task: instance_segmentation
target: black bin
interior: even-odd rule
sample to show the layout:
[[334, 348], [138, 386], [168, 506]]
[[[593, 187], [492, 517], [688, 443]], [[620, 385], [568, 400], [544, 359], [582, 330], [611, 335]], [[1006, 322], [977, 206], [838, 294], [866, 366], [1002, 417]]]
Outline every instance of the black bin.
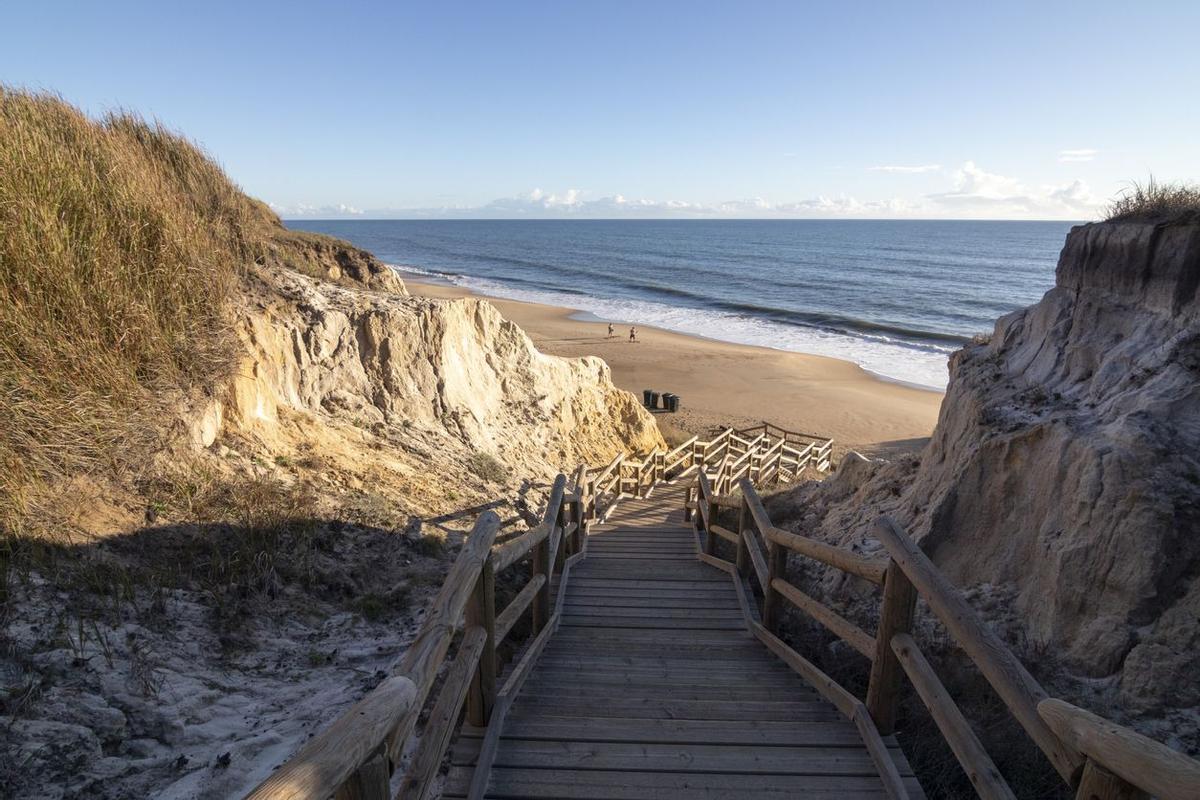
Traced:
[[679, 408], [680, 403], [680, 399], [678, 395], [673, 394], [670, 396], [669, 407], [669, 411], [672, 413], [677, 413]]
[[674, 394], [667, 392], [661, 395], [662, 401], [662, 407], [664, 411], [669, 411], [670, 407], [670, 401]]
[[658, 405], [658, 401], [660, 396], [658, 392], [651, 392], [649, 408], [652, 409], [657, 409]]
[[643, 392], [644, 402], [644, 406], [648, 408], [652, 407], [652, 396], [654, 393], [649, 389], [645, 389]]

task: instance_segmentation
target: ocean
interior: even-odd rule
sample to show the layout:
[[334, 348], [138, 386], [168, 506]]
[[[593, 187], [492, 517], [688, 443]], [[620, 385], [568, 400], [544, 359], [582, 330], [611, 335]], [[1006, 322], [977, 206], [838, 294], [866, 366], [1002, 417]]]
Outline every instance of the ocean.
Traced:
[[1072, 222], [845, 220], [761, 221], [473, 220], [469, 221], [291, 220], [288, 227], [326, 233], [346, 239], [417, 280], [448, 282], [481, 294], [565, 306], [579, 311], [582, 318], [652, 326], [726, 341], [835, 357], [852, 361], [883, 378], [934, 389], [946, 387], [948, 356], [974, 335], [991, 332], [995, 318], [1036, 301], [1053, 285], [1055, 263]]

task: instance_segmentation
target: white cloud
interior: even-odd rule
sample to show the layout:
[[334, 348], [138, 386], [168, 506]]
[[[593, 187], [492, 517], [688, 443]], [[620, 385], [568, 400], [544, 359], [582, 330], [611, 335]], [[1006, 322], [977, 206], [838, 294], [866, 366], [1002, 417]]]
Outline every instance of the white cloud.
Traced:
[[938, 216], [963, 216], [983, 218], [1062, 218], [1077, 219], [1094, 217], [1102, 200], [1093, 195], [1086, 183], [1080, 180], [1064, 185], [1045, 185], [1038, 187], [1027, 187], [1015, 178], [987, 172], [972, 161], [967, 161], [954, 173], [954, 190], [926, 195]]
[[[946, 182], [945, 191], [912, 196], [895, 196], [882, 199], [864, 199], [846, 195], [826, 195], [782, 201], [753, 197], [708, 203], [677, 199], [639, 198], [620, 193], [592, 198], [587, 190], [575, 188], [549, 192], [540, 188], [480, 205], [368, 210], [365, 214], [377, 218], [518, 218], [541, 219], [566, 218], [768, 218], [870, 218], [1095, 219], [1102, 203], [1082, 179], [1055, 185], [1026, 185], [1020, 179], [987, 171], [972, 160], [951, 171], [931, 164], [928, 168], [939, 172], [938, 180]], [[363, 210], [344, 204], [333, 206], [271, 207], [284, 217], [343, 217], [364, 215]], [[926, 167], [897, 167], [888, 169], [916, 171]]]
[[1088, 162], [1093, 160], [1099, 153], [1098, 149], [1084, 148], [1082, 149], [1068, 149], [1059, 151], [1057, 161], [1064, 163]]
[[867, 169], [870, 171], [903, 174], [915, 174], [941, 171], [941, 165], [935, 164], [906, 166], [894, 165], [872, 166]]
[[318, 218], [328, 218], [358, 216], [364, 215], [364, 211], [351, 205], [340, 203], [336, 205], [316, 206], [301, 203], [296, 205], [278, 205], [274, 203], [268, 203], [269, 207], [279, 216], [289, 218], [307, 217]]

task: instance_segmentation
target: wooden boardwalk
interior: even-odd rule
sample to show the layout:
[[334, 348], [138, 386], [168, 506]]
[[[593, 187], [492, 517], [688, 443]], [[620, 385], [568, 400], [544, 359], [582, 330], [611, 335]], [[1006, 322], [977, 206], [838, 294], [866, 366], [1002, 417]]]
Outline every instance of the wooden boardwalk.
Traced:
[[[924, 798], [892, 735], [904, 675], [981, 799], [1015, 800], [1015, 795], [923, 652], [911, 626], [918, 597], [975, 665], [1025, 733], [1079, 798], [1193, 800], [1200, 796], [1200, 762], [1047, 693], [911, 537], [887, 515], [876, 518], [872, 535], [888, 554], [870, 556], [775, 527], [755, 487], [830, 470], [832, 440], [764, 425], [738, 432], [729, 427], [706, 442], [693, 437], [667, 452], [658, 449], [636, 460], [621, 452], [595, 474], [585, 464], [554, 479], [540, 523], [496, 546], [501, 520], [490, 510], [480, 514], [416, 634], [389, 676], [313, 738], [246, 796], [248, 800], [409, 799], [450, 798], [590, 798], [594, 800], [671, 800], [675, 798]], [[777, 635], [784, 603], [819, 623], [872, 664], [865, 698], [850, 692]], [[878, 622], [868, 632], [789, 581], [789, 556], [822, 564], [880, 589]], [[504, 674], [497, 675], [497, 650], [528, 612], [532, 635]], [[497, 610], [496, 578], [519, 565], [529, 565], [523, 587]], [[453, 745], [449, 775], [438, 775], [464, 708], [466, 721]], [[737, 510], [736, 530], [721, 526], [720, 509]], [[418, 741], [414, 736], [419, 718], [427, 720]], [[721, 557], [732, 545], [738, 552], [732, 561]]]
[[[746, 618], [758, 619], [752, 602], [744, 606], [731, 574], [697, 560], [698, 545], [692, 523], [683, 521], [683, 487], [661, 484], [651, 498], [623, 500], [606, 521], [591, 528], [584, 557], [569, 572], [559, 628], [547, 642], [502, 723], [484, 798], [591, 798], [595, 800], [670, 800], [674, 798], [882, 798], [888, 795], [854, 723], [823, 699], [752, 634]], [[485, 730], [465, 725], [453, 750], [442, 797], [467, 798]], [[893, 738], [884, 739], [911, 797], [923, 795]]]

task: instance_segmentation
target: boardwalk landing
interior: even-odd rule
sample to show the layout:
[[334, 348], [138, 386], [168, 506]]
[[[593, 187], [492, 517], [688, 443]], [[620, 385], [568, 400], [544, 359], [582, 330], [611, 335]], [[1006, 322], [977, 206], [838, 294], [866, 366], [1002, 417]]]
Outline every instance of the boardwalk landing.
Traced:
[[[570, 571], [560, 629], [553, 635], [507, 715], [490, 776], [487, 798], [589, 798], [593, 800], [670, 800], [674, 798], [886, 798], [873, 763], [854, 726], [753, 637], [747, 628], [730, 575], [696, 560], [695, 534], [682, 515], [682, 487], [665, 485], [649, 499], [623, 501], [606, 523], [592, 528], [585, 558]], [[443, 798], [466, 798], [484, 731], [466, 726], [454, 747]], [[923, 797], [906, 761], [891, 736], [884, 738], [912, 797]]]

